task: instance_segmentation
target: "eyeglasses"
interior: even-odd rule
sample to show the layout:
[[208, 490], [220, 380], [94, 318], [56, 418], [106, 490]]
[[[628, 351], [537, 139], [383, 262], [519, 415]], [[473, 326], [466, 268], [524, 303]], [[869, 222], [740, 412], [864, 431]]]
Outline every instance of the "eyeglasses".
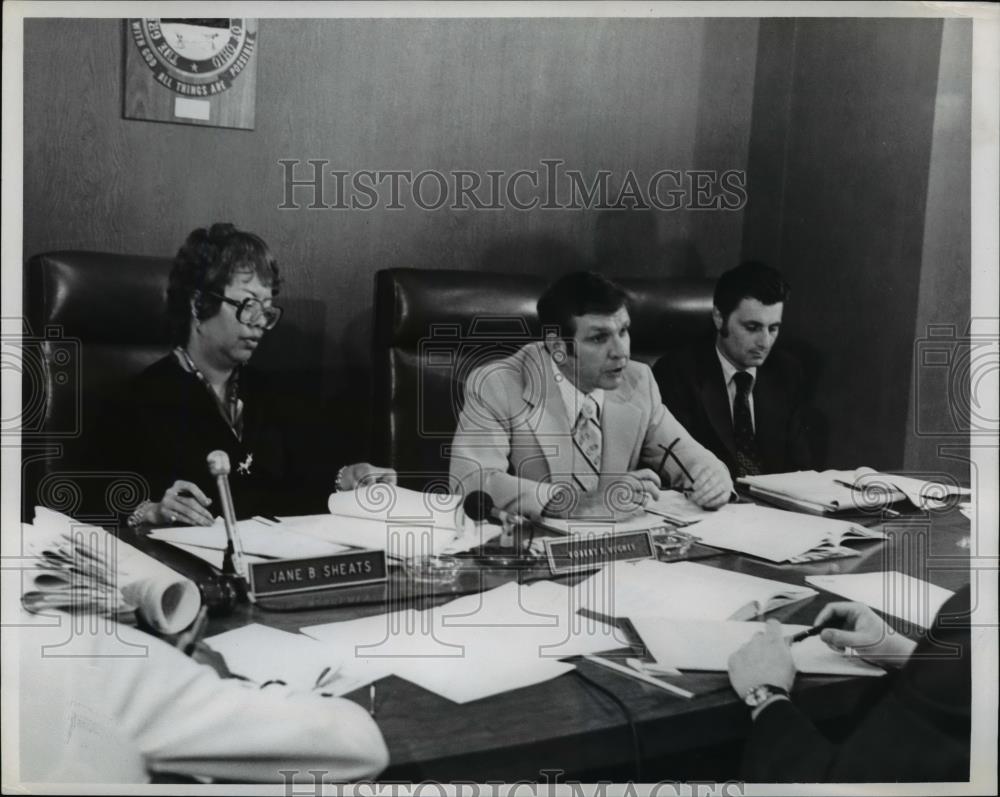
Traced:
[[225, 303], [237, 308], [236, 313], [236, 318], [238, 322], [251, 326], [259, 325], [262, 320], [264, 330], [271, 330], [278, 324], [284, 309], [275, 305], [265, 306], [259, 299], [248, 297], [241, 301], [237, 301], [224, 295], [213, 292], [205, 292], [210, 296], [218, 299]]

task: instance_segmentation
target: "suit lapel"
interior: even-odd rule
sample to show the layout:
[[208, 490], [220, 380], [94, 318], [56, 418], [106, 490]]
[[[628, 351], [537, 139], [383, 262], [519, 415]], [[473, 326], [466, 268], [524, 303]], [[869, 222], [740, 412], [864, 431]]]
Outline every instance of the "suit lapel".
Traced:
[[702, 404], [711, 425], [727, 450], [735, 458], [736, 450], [730, 406], [722, 369], [713, 344], [702, 361], [704, 366], [701, 371], [698, 388]]
[[755, 437], [762, 463], [782, 462], [784, 458], [785, 435], [782, 420], [787, 414], [781, 391], [777, 389], [772, 375], [765, 365], [759, 368], [754, 388], [754, 403]]
[[601, 422], [602, 432], [602, 455], [601, 470], [603, 474], [617, 474], [627, 472], [631, 463], [631, 456], [636, 447], [639, 434], [645, 435], [645, 429], [641, 428], [641, 410], [632, 404], [632, 386], [626, 381], [617, 390], [605, 393]]
[[524, 387], [521, 398], [540, 413], [536, 422], [532, 424], [534, 437], [547, 463], [550, 476], [568, 478], [573, 472], [572, 426], [554, 375], [554, 365], [543, 344], [537, 344], [529, 350], [524, 361], [522, 377]]

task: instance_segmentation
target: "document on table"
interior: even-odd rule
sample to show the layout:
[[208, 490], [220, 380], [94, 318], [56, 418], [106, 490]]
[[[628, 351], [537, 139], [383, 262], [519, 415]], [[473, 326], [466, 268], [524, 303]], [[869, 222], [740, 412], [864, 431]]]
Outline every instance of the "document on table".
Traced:
[[714, 514], [714, 510], [706, 510], [689, 500], [683, 493], [676, 490], [662, 490], [659, 497], [645, 505], [646, 513], [661, 516], [676, 525], [688, 525], [710, 517]]
[[748, 619], [785, 605], [809, 599], [818, 593], [812, 588], [759, 577], [692, 562], [667, 563], [649, 560], [636, 562], [615, 562], [573, 588], [578, 606], [605, 617], [621, 617], [656, 616], [707, 620]]
[[[179, 549], [186, 552], [191, 555], [204, 561], [213, 567], [219, 570], [223, 569], [225, 550], [212, 548], [208, 548], [181, 542], [171, 542], [170, 544]], [[254, 564], [269, 561], [274, 561], [269, 557], [263, 557], [247, 554], [244, 558], [248, 564]]]
[[[637, 617], [630, 618], [634, 628], [657, 663], [672, 666], [682, 670], [727, 671], [729, 656], [765, 627], [765, 623], [729, 621], [695, 621], [666, 618]], [[817, 635], [791, 645], [792, 655], [798, 671], [809, 674], [879, 676], [885, 673], [881, 668], [866, 662], [858, 657], [839, 653], [828, 647]], [[795, 625], [782, 625], [782, 632], [787, 636], [806, 630], [809, 626]]]
[[[345, 551], [345, 546], [300, 533], [289, 525], [256, 518], [236, 522], [245, 554], [261, 557], [284, 559], [331, 555]], [[224, 522], [218, 517], [212, 526], [202, 527], [172, 527], [153, 530], [148, 537], [173, 544], [177, 543], [220, 551], [224, 551], [228, 543]]]
[[806, 576], [806, 581], [815, 586], [850, 600], [864, 603], [873, 609], [928, 629], [941, 607], [953, 593], [946, 589], [896, 571], [884, 571], [868, 573]]
[[512, 582], [484, 593], [469, 595], [425, 611], [410, 610], [349, 621], [306, 627], [301, 631], [354, 658], [350, 667], [394, 674], [460, 704], [547, 680], [572, 670], [574, 665], [563, 663], [560, 658], [622, 647], [629, 641], [616, 627], [576, 614], [570, 588], [551, 582], [537, 582], [529, 586]]
[[749, 487], [751, 494], [803, 511], [817, 514], [850, 511], [874, 510], [905, 499], [920, 509], [938, 509], [949, 497], [971, 495], [971, 490], [956, 485], [918, 479], [885, 472], [879, 472], [867, 467], [861, 467], [854, 470], [801, 471], [741, 477], [738, 482]]
[[454, 532], [463, 529], [465, 516], [462, 506], [462, 496], [457, 494], [416, 491], [394, 485], [377, 483], [369, 486], [342, 492], [335, 492], [330, 495], [328, 505], [330, 513], [338, 516], [380, 521], [384, 523], [408, 525], [430, 525], [436, 528], [450, 529]]
[[844, 547], [841, 543], [847, 540], [874, 540], [885, 539], [884, 532], [845, 521], [786, 511], [750, 504], [729, 504], [722, 507], [709, 517], [690, 527], [688, 531], [706, 545], [739, 552], [776, 562], [800, 562], [846, 555], [856, 555], [855, 551]]

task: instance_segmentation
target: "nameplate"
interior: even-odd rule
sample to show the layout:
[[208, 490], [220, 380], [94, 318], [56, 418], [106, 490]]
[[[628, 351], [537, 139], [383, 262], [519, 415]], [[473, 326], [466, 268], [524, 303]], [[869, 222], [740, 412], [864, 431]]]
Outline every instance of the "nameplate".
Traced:
[[550, 572], [555, 575], [599, 568], [614, 561], [628, 561], [657, 558], [650, 530], [620, 533], [582, 533], [559, 539], [548, 538], [544, 540]]
[[268, 561], [250, 564], [250, 587], [255, 596], [261, 597], [349, 587], [387, 581], [386, 553], [382, 550], [361, 550], [326, 556]]

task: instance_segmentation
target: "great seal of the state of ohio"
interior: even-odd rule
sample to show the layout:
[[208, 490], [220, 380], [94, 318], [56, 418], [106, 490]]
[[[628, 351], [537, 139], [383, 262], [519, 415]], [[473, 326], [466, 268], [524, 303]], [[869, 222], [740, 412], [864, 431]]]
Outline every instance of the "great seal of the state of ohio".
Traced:
[[210, 97], [226, 91], [250, 61], [256, 51], [256, 20], [229, 18], [196, 19], [182, 18], [143, 18], [129, 20], [129, 32], [143, 60], [152, 71], [158, 83], [180, 95], [194, 97]]

